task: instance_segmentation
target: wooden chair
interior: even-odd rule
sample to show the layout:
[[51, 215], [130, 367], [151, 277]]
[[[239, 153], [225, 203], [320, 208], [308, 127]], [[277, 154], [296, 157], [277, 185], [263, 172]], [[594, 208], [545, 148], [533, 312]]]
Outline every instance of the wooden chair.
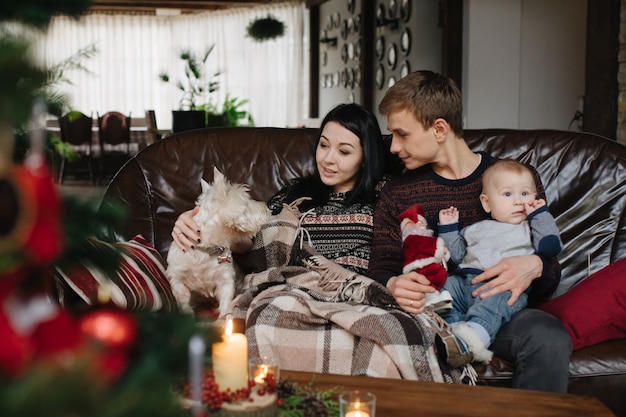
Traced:
[[72, 174], [87, 173], [94, 185], [96, 181], [93, 159], [92, 138], [92, 130], [93, 120], [91, 116], [87, 116], [79, 111], [72, 111], [59, 118], [59, 124], [61, 140], [72, 145], [72, 147], [77, 154], [77, 158], [67, 158], [64, 154], [61, 159], [59, 173], [59, 184], [62, 184], [66, 174]]
[[130, 143], [130, 137], [131, 117], [116, 111], [110, 111], [98, 117], [98, 122], [100, 151], [99, 178], [109, 176], [113, 176], [124, 164], [131, 156]]
[[157, 126], [156, 118], [154, 110], [145, 110], [145, 116], [147, 129], [147, 133], [148, 145], [159, 141], [162, 137], [161, 133], [158, 131]]

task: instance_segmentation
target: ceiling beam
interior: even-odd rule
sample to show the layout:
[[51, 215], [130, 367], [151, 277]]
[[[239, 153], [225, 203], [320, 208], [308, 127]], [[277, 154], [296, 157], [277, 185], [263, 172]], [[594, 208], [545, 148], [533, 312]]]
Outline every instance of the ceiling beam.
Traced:
[[92, 5], [89, 10], [96, 11], [153, 11], [157, 9], [178, 9], [184, 12], [189, 12], [205, 10], [217, 10], [234, 7], [254, 6], [276, 2], [275, 0], [135, 0], [131, 1], [123, 0], [92, 0]]

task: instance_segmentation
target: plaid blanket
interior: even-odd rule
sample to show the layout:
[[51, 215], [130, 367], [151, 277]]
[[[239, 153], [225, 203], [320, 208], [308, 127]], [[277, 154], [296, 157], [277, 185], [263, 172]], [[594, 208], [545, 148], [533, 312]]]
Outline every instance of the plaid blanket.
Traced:
[[269, 356], [279, 358], [282, 369], [352, 375], [358, 375], [453, 383], [462, 382], [462, 370], [452, 370], [438, 360], [433, 347], [434, 333], [421, 315], [412, 315], [399, 308], [387, 289], [375, 281], [345, 269], [315, 252], [306, 242], [306, 234], [301, 231], [297, 203], [285, 206], [281, 213], [273, 217], [255, 238], [255, 243], [249, 256], [265, 268], [261, 272], [245, 275], [244, 292], [237, 296], [231, 306], [232, 316], [237, 328], [244, 328], [249, 344], [249, 357]]

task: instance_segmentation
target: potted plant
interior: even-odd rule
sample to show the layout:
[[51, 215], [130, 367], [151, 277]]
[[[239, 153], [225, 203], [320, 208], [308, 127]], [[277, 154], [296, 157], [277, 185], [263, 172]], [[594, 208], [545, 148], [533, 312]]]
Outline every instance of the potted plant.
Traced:
[[229, 126], [233, 127], [238, 126], [247, 126], [251, 127], [255, 125], [253, 117], [248, 111], [241, 108], [248, 103], [248, 100], [229, 96], [231, 95], [227, 94], [222, 104], [221, 109], [213, 102], [209, 102], [205, 107], [207, 111], [207, 127]]
[[[172, 112], [173, 119], [172, 128], [173, 132], [205, 127], [205, 111], [197, 104], [199, 100], [216, 91], [219, 87], [219, 82], [217, 78], [221, 73], [218, 71], [212, 74], [207, 74], [206, 69], [206, 64], [209, 57], [214, 48], [215, 44], [212, 44], [201, 56], [197, 55], [189, 49], [182, 50], [179, 57], [184, 62], [184, 69], [185, 79], [176, 81], [175, 86], [182, 91], [182, 95], [179, 105], [179, 109]], [[163, 72], [159, 76], [163, 82], [169, 83], [171, 80], [167, 73]]]

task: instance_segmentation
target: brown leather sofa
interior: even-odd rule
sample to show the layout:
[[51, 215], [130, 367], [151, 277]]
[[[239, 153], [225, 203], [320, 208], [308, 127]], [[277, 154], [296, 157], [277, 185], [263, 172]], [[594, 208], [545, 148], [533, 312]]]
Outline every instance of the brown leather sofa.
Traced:
[[[109, 233], [109, 239], [126, 240], [140, 233], [165, 256], [171, 242], [170, 234], [175, 220], [180, 213], [191, 208], [200, 190], [200, 177], [211, 181], [214, 165], [232, 182], [249, 184], [254, 198], [265, 201], [289, 180], [312, 172], [317, 134], [315, 129], [249, 128], [209, 128], [184, 132], [165, 138], [141, 151], [120, 170], [106, 191], [104, 203], [120, 202], [127, 207], [129, 214], [125, 226]], [[499, 157], [512, 157], [534, 165], [542, 176], [552, 213], [556, 216], [564, 243], [561, 258], [563, 279], [557, 293], [562, 293], [587, 277], [588, 269], [592, 272], [626, 256], [626, 148], [614, 142], [594, 135], [559, 131], [523, 131], [497, 129], [465, 131], [465, 138], [474, 150], [484, 149]], [[602, 343], [575, 351], [571, 357], [569, 393], [596, 396], [618, 415], [626, 416], [626, 338]], [[489, 366], [478, 367], [480, 384], [509, 387], [513, 368], [511, 364], [495, 358]], [[588, 254], [592, 264], [588, 268]]]

